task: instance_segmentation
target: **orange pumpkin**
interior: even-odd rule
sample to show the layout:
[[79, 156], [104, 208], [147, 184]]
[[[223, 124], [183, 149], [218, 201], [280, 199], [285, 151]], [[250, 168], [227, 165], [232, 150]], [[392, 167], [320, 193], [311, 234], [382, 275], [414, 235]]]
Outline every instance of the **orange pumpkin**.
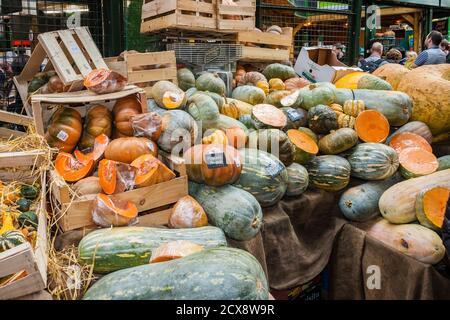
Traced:
[[204, 183], [213, 186], [220, 186], [234, 183], [240, 176], [242, 168], [242, 161], [239, 153], [235, 148], [225, 145], [211, 144], [207, 145], [201, 144], [192, 147], [185, 152], [184, 156], [187, 172], [189, 179], [199, 183]]
[[80, 138], [82, 130], [82, 118], [78, 111], [72, 108], [66, 107], [62, 107], [57, 109], [55, 113], [51, 117], [46, 135], [46, 140], [51, 147], [57, 148], [61, 151], [70, 153], [74, 150]]
[[230, 128], [227, 128], [225, 131], [228, 141], [228, 144], [232, 146], [237, 149], [239, 149], [244, 148], [247, 142], [247, 136], [245, 132], [242, 128], [238, 127], [234, 127]]
[[104, 134], [99, 134], [94, 140], [93, 150], [91, 152], [85, 153], [84, 153], [79, 150], [78, 149], [74, 151], [74, 155], [77, 160], [83, 163], [85, 163], [89, 161], [90, 160], [94, 160], [94, 162], [97, 162], [103, 157], [107, 147], [109, 143], [109, 137]]
[[82, 150], [93, 147], [95, 138], [101, 134], [105, 134], [107, 137], [111, 137], [112, 131], [112, 114], [106, 106], [102, 105], [96, 105], [89, 109], [86, 115], [85, 120], [82, 137], [77, 147]]
[[204, 210], [200, 204], [193, 198], [188, 195], [179, 199], [173, 208], [169, 216], [169, 227], [174, 228], [193, 228], [202, 227], [208, 225], [208, 219], [206, 214]]
[[113, 109], [114, 119], [114, 124], [116, 129], [121, 135], [128, 136], [133, 136], [134, 133], [130, 119], [134, 116], [142, 113], [142, 109], [141, 104], [138, 99], [136, 95], [131, 95], [117, 100], [115, 104]]
[[138, 210], [135, 204], [129, 201], [124, 200], [114, 197], [110, 197], [104, 194], [99, 193], [95, 199], [92, 214], [93, 219], [94, 223], [100, 226], [105, 228], [113, 226], [117, 227], [130, 225], [136, 218], [138, 214]]
[[285, 90], [290, 90], [290, 91], [298, 89], [300, 89], [309, 85], [310, 83], [309, 81], [303, 78], [290, 78], [285, 81]]
[[135, 136], [140, 136], [149, 138], [153, 141], [157, 141], [160, 136], [162, 132], [162, 117], [155, 112], [148, 113], [136, 115], [131, 118], [131, 123]]
[[65, 181], [70, 182], [75, 182], [89, 175], [92, 171], [94, 167], [94, 162], [92, 159], [84, 163], [79, 161], [72, 155], [64, 152], [60, 152], [57, 156], [55, 160], [55, 168], [58, 173]]
[[132, 189], [134, 186], [134, 182], [136, 174], [136, 168], [124, 163], [104, 159], [100, 161], [98, 170], [99, 182], [102, 189], [106, 194], [111, 194], [120, 193]]
[[98, 94], [104, 94], [116, 92], [120, 91], [126, 86], [127, 82], [127, 78], [123, 76], [117, 72], [112, 70], [100, 69], [95, 69], [88, 74], [83, 83], [85, 87], [89, 90]]
[[111, 141], [107, 147], [105, 153], [105, 159], [113, 160], [125, 163], [131, 163], [140, 156], [146, 154], [151, 154], [157, 158], [158, 152], [156, 143], [146, 138], [140, 137], [127, 137], [125, 138], [119, 138]]
[[139, 157], [130, 164], [137, 169], [135, 180], [135, 185], [138, 187], [144, 187], [168, 181], [174, 179], [176, 176], [174, 172], [170, 170], [167, 166], [151, 154], [147, 154]]

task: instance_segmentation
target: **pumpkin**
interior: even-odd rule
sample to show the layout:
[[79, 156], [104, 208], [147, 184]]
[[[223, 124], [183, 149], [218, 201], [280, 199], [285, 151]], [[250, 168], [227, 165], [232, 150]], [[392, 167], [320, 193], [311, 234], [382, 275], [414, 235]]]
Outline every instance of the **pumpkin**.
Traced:
[[390, 64], [385, 64], [377, 68], [372, 74], [373, 75], [385, 80], [392, 86], [393, 90], [398, 90], [398, 86], [403, 77], [410, 71], [402, 65], [393, 63], [388, 63]]
[[258, 129], [269, 128], [276, 128], [280, 129], [285, 127], [287, 124], [287, 118], [283, 111], [271, 105], [267, 104], [258, 104], [253, 107], [252, 112], [252, 118], [254, 126]]
[[438, 169], [439, 165], [437, 158], [430, 152], [418, 147], [410, 147], [402, 150], [399, 154], [400, 171], [403, 177], [406, 179], [432, 174]]
[[[225, 102], [225, 97], [222, 96], [218, 94], [213, 92], [211, 92], [205, 91], [207, 92], [200, 91], [195, 92], [198, 93], [206, 95], [212, 99], [216, 104], [219, 109], [224, 105], [226, 101]], [[191, 96], [194, 95], [193, 93]]]
[[232, 98], [235, 99], [248, 103], [252, 105], [255, 105], [263, 103], [266, 97], [265, 92], [261, 89], [254, 86], [244, 85], [235, 88], [232, 93]]
[[221, 114], [225, 115], [234, 119], [239, 119], [240, 115], [240, 111], [236, 104], [232, 102], [228, 103], [224, 103], [222, 107], [219, 108], [220, 115]]
[[101, 134], [95, 138], [93, 147], [91, 151], [87, 153], [83, 153], [78, 149], [74, 151], [74, 155], [77, 160], [83, 163], [87, 163], [89, 160], [93, 160], [95, 164], [96, 163], [103, 158], [105, 152], [110, 141], [108, 137], [104, 134]]
[[187, 150], [184, 154], [183, 157], [186, 163], [186, 168], [189, 179], [196, 182], [203, 183], [213, 186], [221, 186], [225, 184], [232, 184], [238, 179], [242, 169], [242, 162], [239, 154], [237, 150], [230, 146], [226, 145], [211, 144], [209, 145], [196, 145]]
[[[170, 153], [172, 150], [180, 147], [185, 150], [193, 145], [198, 135], [198, 126], [194, 119], [187, 112], [180, 110], [171, 110], [162, 114], [162, 133], [157, 142], [158, 146], [163, 150]], [[173, 151], [180, 151], [180, 149]]]
[[270, 64], [266, 67], [262, 73], [267, 79], [268, 80], [272, 80], [270, 79], [276, 78], [280, 79], [284, 81], [288, 79], [297, 77], [297, 75], [295, 71], [292, 67], [278, 63], [273, 63], [275, 64]]
[[349, 162], [344, 158], [333, 155], [325, 155], [323, 156], [318, 156], [312, 159], [305, 167], [308, 171], [309, 175], [309, 182], [311, 187], [331, 191], [338, 191], [343, 189], [348, 185], [350, 178], [351, 167]]
[[286, 107], [301, 108], [308, 110], [318, 105], [330, 105], [335, 102], [336, 98], [336, 94], [335, 93], [336, 89], [333, 84], [327, 83], [315, 83], [301, 89], [296, 90], [288, 96], [284, 97], [281, 101], [282, 106]]
[[262, 129], [253, 131], [249, 134], [248, 143], [248, 148], [253, 149], [258, 149], [269, 153], [279, 158], [282, 163], [286, 166], [290, 165], [293, 161], [294, 151], [292, 143], [284, 132], [277, 129]]
[[189, 255], [202, 251], [203, 247], [189, 241], [185, 240], [176, 240], [163, 244], [152, 252], [152, 257], [151, 255], [150, 263], [155, 263], [173, 260], [183, 258]]
[[[269, 296], [268, 284], [263, 270], [259, 262], [250, 254], [243, 250], [231, 248], [215, 248], [213, 249], [206, 249], [183, 258], [159, 263], [153, 263], [125, 270], [121, 270], [105, 276], [95, 283], [86, 293], [82, 299], [86, 300], [176, 300], [181, 299], [204, 300], [267, 300]], [[213, 285], [222, 281], [224, 285]], [[244, 286], [242, 279], [246, 279]], [[166, 288], [177, 288], [170, 290]]]
[[256, 87], [257, 87], [263, 90], [266, 96], [267, 95], [268, 95], [270, 91], [269, 83], [266, 81], [259, 81], [256, 83]]
[[188, 113], [192, 116], [194, 120], [199, 121], [206, 123], [206, 122], [214, 124], [218, 120], [219, 114], [219, 109], [217, 105], [212, 98], [206, 95], [199, 93], [192, 95], [188, 100], [188, 105], [187, 109]]
[[360, 100], [348, 100], [344, 102], [343, 108], [343, 112], [348, 115], [352, 116], [356, 118], [361, 112], [365, 110], [365, 108], [364, 101]]
[[288, 183], [286, 193], [287, 196], [298, 196], [305, 192], [308, 186], [309, 182], [309, 176], [308, 172], [305, 167], [297, 163], [293, 163], [287, 167]]
[[292, 142], [294, 153], [293, 161], [300, 164], [305, 164], [311, 161], [312, 158], [318, 153], [319, 149], [316, 143], [310, 136], [303, 132], [298, 130], [292, 129], [287, 131], [288, 138]]
[[88, 264], [93, 266], [93, 272], [98, 273], [108, 273], [118, 270], [146, 264], [148, 263], [153, 250], [160, 246], [161, 244], [176, 240], [188, 240], [206, 248], [226, 246], [227, 244], [223, 231], [218, 228], [210, 226], [195, 228], [181, 230], [176, 229], [142, 227], [132, 227], [112, 228], [95, 230], [83, 237], [79, 244], [78, 248], [79, 256], [78, 261], [82, 264]]
[[80, 150], [91, 148], [94, 146], [94, 142], [95, 138], [101, 134], [105, 134], [108, 138], [111, 137], [112, 131], [112, 115], [106, 106], [100, 105], [96, 105], [89, 109], [86, 115], [82, 136], [78, 146]]
[[34, 75], [32, 79], [28, 85], [27, 91], [30, 95], [31, 94], [35, 92], [47, 83], [50, 78], [50, 77], [54, 75], [54, 72], [50, 73], [51, 72], [39, 72]]
[[162, 117], [158, 113], [154, 112], [148, 112], [150, 113], [139, 114], [131, 117], [130, 122], [135, 136], [140, 137], [145, 137], [153, 141], [157, 141], [161, 134], [162, 130]]
[[225, 134], [227, 138], [228, 142], [229, 145], [235, 147], [233, 148], [239, 149], [245, 147], [245, 146], [247, 142], [247, 135], [245, 131], [242, 128], [238, 127], [233, 127], [231, 128], [226, 128], [225, 130]]
[[88, 74], [84, 80], [83, 85], [89, 90], [97, 94], [104, 94], [116, 92], [120, 91], [124, 89], [127, 83], [127, 78], [117, 72], [113, 70], [99, 69], [95, 69]]
[[305, 134], [311, 138], [317, 145], [319, 140], [317, 134], [315, 133], [310, 129], [306, 127], [299, 127], [297, 130]]
[[224, 95], [226, 90], [226, 86], [224, 82], [217, 74], [213, 73], [204, 73], [198, 77], [196, 81], [196, 88], [201, 91], [207, 91], [216, 93], [222, 96]]
[[123, 98], [118, 99], [115, 104], [113, 109], [114, 121], [114, 125], [116, 129], [121, 135], [128, 136], [133, 136], [134, 132], [130, 120], [132, 117], [142, 113], [142, 108], [141, 104], [138, 99], [135, 95], [131, 95]]
[[183, 108], [186, 102], [187, 97], [185, 93], [175, 84], [169, 81], [162, 80], [157, 82], [152, 86], [151, 91], [151, 95], [159, 107], [170, 110], [175, 109]]
[[289, 107], [284, 107], [280, 109], [283, 111], [287, 118], [287, 123], [285, 127], [284, 126], [283, 131], [286, 131], [292, 129], [296, 129], [300, 127], [306, 126], [308, 122], [308, 112], [303, 109], [296, 109]]
[[427, 142], [431, 144], [433, 139], [432, 133], [431, 132], [428, 126], [424, 123], [420, 121], [411, 121], [401, 127], [392, 134], [390, 135], [386, 141], [387, 145], [395, 135], [406, 132], [414, 133], [424, 138]]
[[450, 101], [450, 64], [442, 64], [438, 65], [427, 65], [414, 69], [407, 73], [399, 83], [398, 90], [407, 94], [413, 100], [413, 106], [411, 120], [417, 121], [421, 121], [428, 125], [433, 135], [437, 135], [450, 132], [450, 104], [447, 102]]
[[22, 212], [25, 212], [29, 210], [32, 203], [32, 201], [28, 199], [24, 198], [21, 198], [16, 201], [16, 205], [18, 206], [18, 210]]
[[72, 108], [66, 107], [59, 107], [53, 114], [48, 125], [46, 136], [46, 140], [51, 147], [57, 148], [61, 151], [70, 153], [74, 150], [81, 136], [82, 128], [82, 118], [78, 111]]
[[271, 33], [273, 33], [281, 35], [283, 32], [283, 31], [280, 26], [275, 25], [273, 25], [269, 27], [266, 31], [266, 32]]
[[177, 77], [179, 88], [184, 91], [186, 91], [191, 88], [195, 88], [195, 78], [194, 74], [188, 69], [186, 68], [182, 68], [177, 70]]
[[95, 224], [102, 227], [107, 228], [112, 226], [115, 227], [126, 226], [132, 223], [136, 219], [138, 214], [138, 210], [135, 204], [129, 201], [121, 199], [114, 197], [110, 197], [104, 194], [99, 193], [94, 200], [92, 212], [92, 217]]
[[246, 191], [231, 185], [216, 187], [189, 182], [189, 194], [197, 200], [206, 212], [210, 224], [222, 229], [226, 236], [234, 240], [243, 241], [252, 239], [259, 233], [262, 223], [262, 210], [260, 205], [253, 195]]
[[125, 138], [119, 138], [112, 141], [107, 147], [105, 153], [105, 158], [111, 160], [117, 161], [125, 163], [130, 163], [140, 156], [146, 154], [150, 154], [154, 156], [158, 156], [158, 149], [156, 143], [146, 138], [140, 137], [127, 137]]
[[102, 188], [100, 184], [100, 180], [99, 177], [95, 177], [93, 176], [91, 177], [87, 177], [80, 180], [75, 183], [72, 187], [72, 188], [76, 193], [77, 195], [81, 196], [93, 194], [97, 194], [102, 192]]
[[347, 89], [335, 89], [336, 98], [334, 102], [342, 105], [348, 100], [360, 100], [364, 101], [366, 110], [376, 110], [383, 114], [388, 120], [391, 126], [401, 126], [408, 122], [411, 116], [412, 108], [412, 101], [409, 96], [402, 92], [385, 90], [379, 90], [357, 89], [353, 90]]
[[303, 78], [297, 77], [293, 77], [295, 78], [290, 78], [286, 80], [285, 80], [284, 84], [285, 86], [285, 90], [293, 91], [294, 90], [300, 89], [309, 85], [310, 85], [310, 82], [307, 80]]
[[57, 156], [55, 160], [55, 168], [58, 173], [65, 181], [70, 182], [75, 182], [89, 175], [93, 171], [94, 167], [94, 160], [89, 160], [86, 162], [81, 162], [76, 159], [73, 155], [64, 152], [60, 152]]
[[339, 116], [338, 114], [338, 124], [339, 128], [349, 128], [353, 129], [355, 125], [356, 121], [356, 118], [352, 116], [344, 114], [340, 114]]
[[415, 206], [417, 219], [419, 220], [420, 224], [430, 229], [439, 230], [443, 227], [447, 204], [450, 194], [450, 189], [441, 187], [434, 187], [429, 189], [419, 192], [416, 197], [416, 201]]
[[203, 137], [202, 142], [204, 144], [219, 144], [228, 145], [228, 139], [225, 133], [221, 130], [215, 130], [210, 134], [208, 135]]
[[365, 142], [381, 143], [386, 140], [389, 134], [390, 128], [389, 122], [383, 114], [375, 110], [367, 110], [360, 113], [356, 118], [354, 127], [360, 139]]
[[276, 78], [274, 78], [270, 80], [269, 83], [270, 92], [275, 91], [281, 90], [285, 90], [285, 84], [282, 79]]
[[243, 67], [238, 67], [235, 74], [235, 79], [234, 77], [236, 85], [233, 87], [236, 87], [238, 83], [242, 81], [243, 76], [244, 77], [246, 73], [245, 69], [241, 68]]
[[134, 187], [134, 183], [136, 174], [136, 168], [127, 164], [110, 160], [104, 159], [100, 161], [98, 169], [99, 182], [102, 189], [104, 193], [109, 194], [121, 193], [130, 190]]
[[256, 129], [254, 125], [254, 123], [251, 115], [241, 115], [238, 120], [248, 129]]
[[268, 95], [265, 99], [264, 102], [264, 104], [269, 104], [275, 106], [279, 108], [282, 107], [281, 100], [285, 97], [291, 94], [291, 92], [286, 90], [282, 90], [278, 91], [274, 91], [269, 94]]
[[250, 115], [253, 107], [254, 106], [250, 104], [239, 100], [230, 98], [226, 98], [226, 104], [232, 105], [236, 107], [239, 111], [239, 114], [242, 115]]
[[438, 263], [445, 255], [445, 248], [440, 237], [435, 232], [417, 224], [395, 225], [391, 224], [384, 219], [380, 219], [373, 222], [368, 222], [366, 226], [361, 226], [362, 229], [366, 231], [368, 235], [380, 241], [386, 245], [395, 249], [423, 263], [432, 264]]
[[351, 148], [357, 144], [358, 140], [358, 136], [356, 132], [352, 129], [348, 128], [343, 128], [333, 131], [329, 134], [325, 136], [320, 139], [318, 145], [319, 149], [322, 154], [328, 154], [333, 155], [341, 153]]
[[378, 203], [381, 196], [385, 190], [402, 180], [401, 176], [398, 173], [389, 178], [381, 181], [373, 181], [364, 183], [348, 189], [342, 194], [339, 200], [339, 207], [341, 212], [348, 220], [362, 222], [372, 219], [375, 217], [380, 215]]
[[340, 115], [344, 114], [343, 106], [340, 105], [335, 103], [332, 103], [329, 107], [335, 112], [338, 117], [338, 119]]
[[18, 230], [10, 230], [0, 234], [0, 253], [15, 247], [19, 245], [27, 242], [27, 241], [24, 235]]
[[262, 81], [268, 84], [268, 81], [266, 77], [262, 74], [258, 72], [254, 71], [250, 71], [250, 72], [245, 73], [238, 83], [237, 81], [237, 86], [248, 85], [258, 86], [257, 85], [257, 83]]
[[28, 227], [36, 229], [38, 225], [39, 221], [39, 218], [37, 214], [33, 211], [25, 211], [27, 212], [22, 212], [17, 219], [19, 224], [21, 228]]
[[204, 131], [212, 129], [220, 129], [218, 130], [226, 131], [227, 129], [239, 127], [240, 128], [247, 134], [249, 132], [244, 124], [237, 120], [221, 114], [219, 117], [218, 122], [213, 125], [206, 123], [203, 124], [203, 129]]
[[341, 78], [335, 82], [336, 88], [357, 89], [385, 90], [393, 90], [391, 84], [375, 75], [362, 72], [354, 72], [346, 75]]
[[286, 168], [277, 157], [267, 152], [256, 149], [246, 149], [244, 148], [239, 150], [241, 156], [244, 161], [244, 165], [240, 177], [233, 185], [248, 192], [253, 195], [262, 207], [268, 207], [276, 204], [284, 195], [287, 188], [288, 178]]
[[432, 153], [432, 148], [430, 144], [422, 137], [414, 133], [408, 132], [404, 132], [394, 136], [389, 143], [389, 146], [393, 148], [397, 153], [401, 153], [404, 149], [413, 147], [417, 147]]
[[443, 156], [437, 159], [439, 164], [438, 171], [449, 169], [450, 169], [450, 155], [445, 155], [447, 156]]
[[38, 184], [30, 185], [25, 184], [20, 187], [20, 196], [24, 197], [24, 198], [33, 200], [37, 199], [40, 193], [40, 188]]
[[337, 117], [334, 111], [328, 107], [324, 105], [318, 105], [308, 110], [308, 124], [310, 129], [319, 134], [326, 134], [333, 130], [338, 129]]
[[41, 93], [44, 94], [59, 93], [67, 91], [69, 88], [69, 86], [64, 86], [64, 83], [63, 83], [58, 75], [55, 75], [51, 76], [47, 83], [42, 87]]
[[145, 187], [153, 185], [172, 180], [176, 177], [175, 173], [172, 171], [163, 163], [154, 156], [150, 154], [146, 154], [140, 156], [133, 161], [130, 165], [136, 168], [135, 183], [136, 187]]
[[181, 229], [186, 228], [196, 228], [206, 226], [208, 225], [208, 219], [206, 214], [204, 210], [201, 206], [195, 199], [188, 195], [186, 195], [178, 200], [172, 209], [169, 216], [169, 221], [168, 223], [171, 228]]
[[383, 144], [377, 143], [363, 143], [357, 145], [351, 152], [347, 159], [351, 165], [352, 171], [352, 176], [365, 180], [383, 180], [388, 178], [395, 174], [399, 166], [398, 156], [394, 149]]

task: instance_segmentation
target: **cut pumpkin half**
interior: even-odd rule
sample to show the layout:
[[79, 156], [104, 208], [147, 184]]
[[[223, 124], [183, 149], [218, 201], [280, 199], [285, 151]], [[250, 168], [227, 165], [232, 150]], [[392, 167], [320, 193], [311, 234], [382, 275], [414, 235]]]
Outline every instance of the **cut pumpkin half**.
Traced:
[[174, 172], [172, 171], [164, 164], [158, 159], [152, 155], [148, 154], [139, 157], [132, 162], [131, 166], [135, 167], [136, 169], [135, 185], [139, 187], [144, 187], [168, 181], [174, 179], [176, 176]]
[[208, 225], [208, 219], [206, 214], [202, 206], [191, 196], [187, 195], [179, 199], [173, 208], [169, 216], [169, 227], [177, 229], [188, 228], [193, 228], [202, 227]]
[[98, 170], [99, 182], [102, 189], [106, 194], [111, 194], [120, 193], [132, 189], [134, 186], [134, 182], [136, 174], [136, 168], [128, 164], [123, 163], [111, 160], [104, 159], [100, 161]]
[[400, 171], [403, 177], [407, 179], [427, 175], [433, 173], [439, 168], [439, 163], [435, 155], [430, 152], [419, 147], [414, 147], [410, 148], [407, 148], [401, 151], [399, 155]]
[[317, 143], [307, 134], [296, 129], [291, 129], [287, 131], [287, 134], [294, 147], [294, 162], [301, 164], [305, 164], [309, 162], [319, 151]]
[[410, 132], [404, 132], [398, 134], [393, 137], [389, 143], [389, 147], [390, 145], [399, 155], [404, 149], [408, 148], [417, 147], [432, 153], [432, 148], [430, 144], [421, 136], [417, 134]]
[[260, 104], [253, 107], [252, 112], [252, 117], [255, 122], [255, 126], [259, 129], [266, 128], [278, 128], [280, 129], [286, 126], [287, 122], [287, 118], [283, 111], [279, 109], [274, 106], [267, 104]]
[[94, 160], [89, 160], [86, 162], [82, 162], [78, 160], [72, 155], [64, 152], [60, 152], [57, 156], [55, 160], [55, 168], [58, 173], [65, 181], [70, 182], [75, 182], [80, 180], [89, 175], [92, 171], [94, 167]]
[[128, 79], [117, 72], [112, 70], [100, 69], [95, 69], [88, 74], [83, 83], [85, 87], [89, 90], [98, 94], [104, 94], [121, 91], [125, 87]]
[[170, 91], [166, 91], [163, 95], [163, 96], [162, 100], [164, 105], [167, 109], [176, 109], [180, 107], [183, 103], [185, 99], [185, 93], [181, 91], [179, 92]]
[[92, 212], [93, 216], [93, 222], [102, 227], [108, 227], [112, 226], [117, 227], [130, 225], [136, 218], [138, 214], [138, 210], [135, 204], [129, 201], [123, 200], [113, 196], [111, 197], [101, 193], [99, 193], [96, 198], [94, 202], [94, 207]]
[[388, 121], [385, 116], [381, 113], [375, 110], [366, 110], [361, 112], [360, 112], [356, 119], [355, 124], [355, 130], [361, 140], [367, 143], [380, 143], [384, 142], [387, 138], [389, 134], [390, 130], [390, 125]]
[[78, 149], [74, 151], [74, 155], [77, 160], [83, 163], [85, 163], [91, 160], [95, 162], [97, 162], [103, 158], [105, 152], [110, 140], [109, 140], [108, 136], [104, 134], [101, 134], [95, 138], [94, 142], [94, 146], [92, 151], [87, 153], [84, 153]]
[[176, 240], [163, 244], [157, 248], [153, 251], [151, 256], [150, 263], [154, 263], [172, 260], [182, 258], [194, 253], [202, 251], [203, 247], [190, 241], [184, 240]]
[[432, 229], [437, 230], [441, 229], [443, 225], [445, 216], [447, 203], [450, 195], [450, 189], [443, 187], [435, 187], [421, 192], [417, 195], [416, 200], [415, 209], [416, 207], [416, 215], [420, 223], [424, 226]]

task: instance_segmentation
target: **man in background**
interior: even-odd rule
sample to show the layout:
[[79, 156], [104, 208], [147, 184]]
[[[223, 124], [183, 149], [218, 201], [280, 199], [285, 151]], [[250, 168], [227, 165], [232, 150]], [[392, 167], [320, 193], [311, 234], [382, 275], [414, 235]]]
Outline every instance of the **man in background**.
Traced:
[[372, 44], [371, 51], [370, 49], [371, 54], [369, 57], [362, 60], [358, 63], [358, 67], [359, 67], [363, 70], [371, 73], [381, 66], [388, 63], [386, 60], [382, 59], [383, 49], [383, 45], [379, 42], [375, 42]]
[[345, 48], [346, 47], [341, 44], [342, 43], [338, 43], [334, 45], [332, 50], [334, 51], [336, 55], [338, 60], [342, 60], [345, 54], [344, 52]]
[[437, 31], [433, 30], [427, 36], [425, 41], [425, 45], [427, 49], [421, 52], [416, 59], [410, 68], [415, 68], [424, 65], [442, 64], [446, 63], [446, 57], [445, 53], [441, 50], [440, 45], [443, 39], [443, 37], [441, 33]]
[[441, 50], [443, 51], [446, 56], [446, 63], [450, 63], [450, 42], [448, 40], [444, 39], [443, 39], [440, 45]]

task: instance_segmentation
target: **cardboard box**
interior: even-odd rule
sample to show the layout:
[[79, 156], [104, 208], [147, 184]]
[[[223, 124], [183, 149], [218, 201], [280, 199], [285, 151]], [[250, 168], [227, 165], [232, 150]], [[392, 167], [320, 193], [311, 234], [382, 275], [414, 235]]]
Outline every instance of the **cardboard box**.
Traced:
[[298, 57], [294, 68], [298, 75], [314, 83], [317, 82], [329, 82], [333, 83], [335, 82], [345, 75], [357, 71], [363, 71], [359, 68], [348, 67], [337, 59], [336, 55], [331, 48], [315, 47], [303, 47]]

